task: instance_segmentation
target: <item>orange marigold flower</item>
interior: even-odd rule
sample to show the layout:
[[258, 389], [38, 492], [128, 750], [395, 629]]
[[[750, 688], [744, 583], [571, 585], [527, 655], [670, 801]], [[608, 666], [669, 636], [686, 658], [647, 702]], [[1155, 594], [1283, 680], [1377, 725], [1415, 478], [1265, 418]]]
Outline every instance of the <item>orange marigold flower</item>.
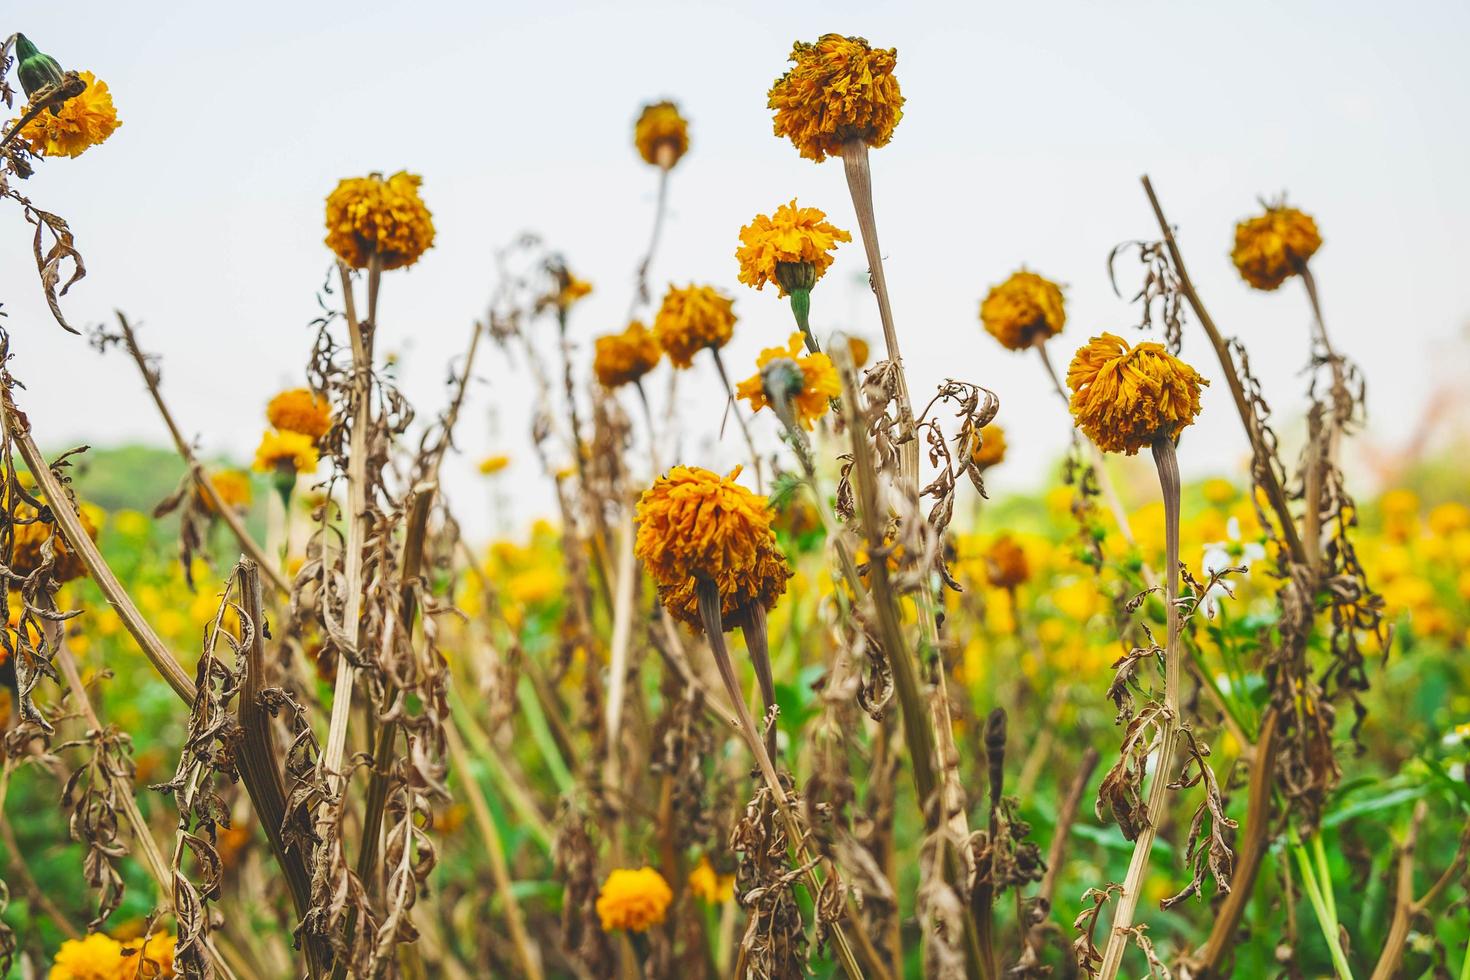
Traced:
[[737, 384], [737, 397], [747, 400], [754, 412], [770, 406], [781, 417], [783, 401], [792, 407], [792, 420], [810, 431], [815, 420], [828, 411], [831, 399], [841, 396], [841, 382], [830, 359], [825, 353], [805, 354], [803, 335], [799, 332], [791, 334], [786, 347], [764, 348], [757, 360], [757, 374]]
[[431, 214], [418, 195], [422, 177], [401, 171], [386, 179], [376, 172], [366, 177], [342, 179], [326, 200], [326, 244], [350, 267], [359, 269], [368, 267], [370, 258], [377, 254], [384, 270], [413, 265], [434, 242], [435, 232]]
[[162, 980], [176, 976], [174, 966], [175, 936], [159, 931], [153, 933], [145, 939], [141, 937], [121, 943], [119, 972], [115, 975], [120, 980], [132, 980], [136, 977], [158, 978]]
[[893, 73], [897, 58], [895, 49], [872, 49], [865, 39], [828, 33], [814, 43], [795, 42], [790, 59], [795, 65], [773, 83], [767, 106], [774, 110], [774, 134], [789, 138], [804, 157], [820, 162], [830, 155], [841, 155], [843, 144], [857, 139], [872, 147], [887, 145], [902, 114], [903, 98]]
[[1024, 551], [1009, 535], [1003, 535], [995, 540], [986, 556], [985, 562], [987, 578], [990, 584], [998, 588], [1013, 589], [1030, 579], [1030, 567]]
[[1007, 448], [1005, 433], [1001, 426], [994, 424], [989, 424], [982, 427], [979, 433], [980, 441], [972, 451], [972, 460], [982, 471], [998, 464], [1004, 460]]
[[848, 343], [854, 367], [860, 369], [866, 365], [870, 356], [870, 346], [866, 340], [855, 336], [848, 336]]
[[1036, 274], [1022, 269], [991, 289], [981, 304], [979, 316], [985, 329], [1005, 347], [1012, 350], [1022, 350], [1059, 333], [1065, 324], [1064, 302], [1061, 290], [1056, 284]]
[[733, 312], [733, 301], [712, 287], [691, 285], [683, 288], [670, 285], [655, 319], [653, 329], [659, 345], [668, 353], [671, 363], [677, 368], [688, 368], [695, 354], [704, 349], [722, 347], [731, 339], [736, 318]]
[[108, 86], [87, 70], [77, 74], [87, 84], [82, 93], [68, 100], [57, 111], [43, 110], [28, 122], [21, 134], [35, 154], [50, 157], [64, 156], [75, 158], [88, 149], [105, 141], [121, 125]]
[[658, 364], [663, 352], [656, 339], [640, 321], [632, 321], [622, 333], [605, 335], [596, 339], [593, 368], [598, 380], [604, 387], [615, 388], [638, 381]]
[[688, 875], [688, 883], [691, 893], [709, 904], [722, 904], [733, 898], [735, 885], [735, 875], [718, 873], [711, 863], [707, 855], [703, 855], [696, 866]]
[[688, 123], [682, 116], [676, 104], [668, 100], [645, 105], [635, 125], [634, 140], [639, 153], [646, 163], [668, 170], [672, 168], [687, 151], [689, 146]]
[[637, 869], [614, 869], [603, 884], [595, 905], [604, 931], [623, 930], [642, 932], [664, 921], [666, 911], [673, 898], [672, 891], [662, 875], [654, 868], [645, 867]]
[[714, 582], [721, 598], [722, 615], [727, 618], [756, 602], [770, 609], [785, 590], [791, 571], [777, 547], [768, 500], [735, 483], [738, 467], [727, 478], [698, 467], [676, 466], [641, 495], [636, 512], [638, 527], [634, 551], [656, 583], [662, 603], [672, 616], [696, 629], [702, 629], [696, 587], [699, 578]]
[[[13, 572], [22, 577], [28, 576], [41, 567], [43, 560], [43, 550], [49, 541], [52, 552], [51, 579], [58, 585], [84, 577], [87, 573], [86, 566], [67, 542], [59, 526], [39, 520], [37, 510], [29, 504], [18, 502], [15, 513], [16, 522], [13, 526], [13, 553], [10, 567]], [[87, 507], [80, 507], [78, 511], [79, 520], [88, 537], [95, 542], [98, 536], [98, 528]], [[20, 582], [12, 579], [12, 588], [20, 588]]]
[[1160, 436], [1175, 440], [1186, 426], [1192, 424], [1200, 409], [1200, 389], [1209, 383], [1192, 368], [1169, 353], [1159, 344], [1147, 341], [1131, 348], [1123, 338], [1105, 332], [1078, 349], [1068, 369], [1067, 381], [1073, 392], [1069, 405], [1077, 425], [1104, 451], [1133, 455]]
[[269, 430], [264, 434], [256, 452], [254, 467], [258, 472], [277, 473], [285, 470], [310, 473], [315, 471], [320, 460], [314, 441], [306, 435], [298, 432]]
[[[252, 499], [252, 489], [249, 476], [241, 471], [232, 469], [219, 471], [208, 476], [210, 483], [223, 504], [230, 509], [238, 511], [248, 509]], [[206, 511], [213, 512], [213, 506], [207, 495], [201, 489], [196, 491], [200, 502]]]
[[267, 418], [270, 424], [280, 430], [300, 433], [307, 436], [314, 442], [319, 442], [331, 427], [331, 407], [327, 397], [304, 388], [284, 390], [272, 398], [267, 406]]
[[1313, 254], [1320, 248], [1322, 241], [1314, 219], [1298, 209], [1281, 205], [1268, 207], [1265, 214], [1237, 223], [1232, 259], [1241, 276], [1254, 288], [1262, 290], [1275, 290], [1289, 277], [1299, 273]]
[[836, 244], [851, 241], [851, 234], [828, 223], [824, 211], [810, 207], [798, 207], [794, 198], [789, 204], [780, 205], [771, 216], [759, 214], [739, 232], [741, 245], [735, 253], [740, 266], [739, 281], [760, 290], [768, 283], [775, 283], [781, 297], [798, 288], [810, 289], [831, 265]]
[[48, 975], [49, 980], [117, 980], [121, 976], [122, 958], [122, 945], [107, 935], [100, 933], [91, 933], [80, 939], [69, 939], [63, 942], [57, 952]]

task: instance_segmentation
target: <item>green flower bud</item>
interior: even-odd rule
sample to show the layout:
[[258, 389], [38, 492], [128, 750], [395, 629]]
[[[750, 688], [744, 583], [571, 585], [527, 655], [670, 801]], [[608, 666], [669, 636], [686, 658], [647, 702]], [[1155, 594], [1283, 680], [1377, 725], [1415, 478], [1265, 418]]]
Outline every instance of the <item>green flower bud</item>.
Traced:
[[22, 34], [18, 34], [16, 42], [16, 55], [19, 62], [17, 72], [21, 85], [28, 97], [33, 98], [39, 92], [60, 84], [64, 79], [64, 73], [58, 62], [50, 56], [42, 52], [27, 38]]

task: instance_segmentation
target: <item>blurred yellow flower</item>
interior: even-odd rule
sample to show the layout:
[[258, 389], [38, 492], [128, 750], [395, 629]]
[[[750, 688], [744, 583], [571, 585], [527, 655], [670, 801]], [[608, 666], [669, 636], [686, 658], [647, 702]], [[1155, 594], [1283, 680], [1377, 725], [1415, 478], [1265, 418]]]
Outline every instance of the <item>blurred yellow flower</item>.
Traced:
[[691, 892], [697, 897], [709, 904], [721, 904], [729, 901], [734, 897], [735, 875], [717, 873], [707, 855], [703, 855], [696, 867], [688, 874], [688, 882]]
[[478, 465], [478, 470], [481, 475], [493, 475], [499, 473], [507, 468], [511, 461], [509, 455], [491, 455], [482, 459]]
[[[238, 470], [231, 469], [218, 471], [208, 475], [209, 482], [226, 508], [238, 511], [248, 509], [252, 499], [252, 489], [249, 476], [245, 473]], [[212, 502], [201, 490], [197, 490], [200, 503], [207, 511], [213, 512]]]
[[610, 389], [637, 382], [658, 364], [663, 352], [655, 338], [640, 321], [632, 321], [623, 332], [599, 337], [595, 340], [594, 371], [600, 384]]
[[1239, 223], [1236, 228], [1232, 260], [1243, 278], [1255, 289], [1274, 290], [1291, 276], [1299, 273], [1313, 254], [1320, 248], [1322, 241], [1313, 218], [1295, 208], [1283, 206], [1268, 207], [1264, 214]]
[[614, 869], [604, 882], [595, 905], [604, 931], [623, 930], [641, 932], [664, 921], [666, 911], [673, 898], [672, 891], [661, 874], [654, 868], [644, 867], [637, 869]]
[[1109, 332], [1093, 338], [1078, 350], [1068, 370], [1067, 381], [1072, 390], [1071, 409], [1077, 424], [1103, 451], [1134, 454], [1161, 435], [1173, 440], [1194, 420], [1200, 409], [1200, 389], [1209, 383], [1157, 343], [1145, 342], [1131, 348], [1123, 339]]
[[280, 430], [300, 433], [307, 436], [314, 442], [319, 442], [331, 427], [331, 407], [327, 397], [304, 388], [281, 391], [268, 402], [266, 414], [270, 425]]
[[1004, 428], [992, 423], [982, 427], [979, 433], [980, 440], [973, 450], [971, 456], [972, 460], [977, 467], [983, 471], [1002, 462], [1006, 454], [1007, 446]]
[[359, 269], [366, 268], [374, 254], [378, 257], [384, 270], [413, 265], [434, 242], [435, 232], [431, 214], [418, 195], [422, 177], [401, 171], [386, 179], [376, 172], [365, 177], [342, 179], [326, 200], [326, 245], [348, 266]]
[[1031, 574], [1030, 567], [1025, 551], [1021, 547], [1009, 534], [1003, 534], [995, 540], [986, 556], [987, 577], [991, 585], [1005, 589], [1014, 589], [1028, 580]]
[[[59, 526], [40, 520], [37, 510], [29, 504], [17, 502], [15, 509], [16, 522], [13, 526], [13, 550], [11, 570], [19, 576], [28, 576], [41, 567], [48, 542], [52, 552], [51, 579], [59, 585], [85, 576], [88, 572], [79, 555], [74, 552], [66, 540]], [[91, 540], [96, 541], [98, 536], [97, 522], [93, 517], [91, 508], [84, 506], [77, 511], [83, 529]], [[12, 578], [11, 587], [19, 590], [21, 582]]]
[[768, 283], [774, 283], [782, 297], [797, 289], [811, 289], [830, 267], [837, 242], [851, 242], [851, 234], [826, 222], [826, 214], [817, 208], [797, 207], [795, 198], [788, 204], [779, 206], [771, 216], [759, 214], [739, 231], [740, 245], [735, 254], [739, 264], [739, 282], [760, 290]]
[[820, 162], [830, 155], [841, 155], [845, 143], [857, 140], [873, 148], [887, 145], [902, 115], [903, 97], [893, 74], [897, 58], [895, 49], [872, 49], [865, 39], [830, 33], [822, 35], [815, 43], [796, 42], [789, 60], [795, 64], [769, 90], [768, 107], [774, 110], [774, 135], [789, 138], [802, 156]]
[[712, 287], [691, 285], [683, 288], [670, 285], [655, 318], [653, 330], [660, 346], [668, 353], [671, 363], [677, 368], [688, 368], [695, 354], [706, 348], [721, 348], [731, 339], [736, 318], [733, 312], [733, 301]]
[[787, 347], [765, 348], [757, 358], [757, 373], [737, 385], [736, 396], [748, 401], [753, 412], [768, 407], [782, 414], [773, 397], [789, 400], [793, 421], [809, 430], [813, 428], [814, 422], [829, 410], [831, 399], [841, 396], [841, 382], [827, 354], [805, 354], [803, 335], [798, 332], [790, 335]]
[[269, 430], [264, 433], [256, 452], [254, 467], [257, 471], [269, 473], [291, 472], [298, 473], [313, 473], [319, 464], [319, 457], [313, 439], [299, 432]]
[[48, 157], [64, 156], [74, 158], [93, 146], [102, 143], [121, 125], [107, 84], [88, 71], [81, 71], [77, 74], [87, 86], [80, 95], [66, 101], [57, 111], [43, 110], [27, 123], [21, 134], [34, 153]]
[[646, 163], [660, 167], [665, 170], [672, 169], [687, 151], [689, 144], [687, 120], [682, 117], [676, 104], [668, 101], [645, 105], [635, 125], [634, 141], [639, 153]]
[[870, 354], [870, 347], [867, 341], [862, 338], [854, 336], [848, 336], [848, 343], [854, 367], [860, 369], [867, 364]]
[[175, 936], [158, 931], [145, 938], [132, 939], [122, 944], [120, 969], [117, 975], [118, 980], [132, 980], [136, 977], [162, 980], [175, 977], [174, 962]]
[[979, 317], [985, 329], [1005, 347], [1011, 350], [1024, 350], [1061, 332], [1065, 323], [1065, 310], [1062, 292], [1058, 285], [1034, 273], [1022, 269], [991, 289], [981, 304]]
[[49, 980], [120, 980], [122, 963], [122, 945], [105, 934], [91, 933], [80, 939], [69, 939], [63, 942], [57, 952], [48, 975]]

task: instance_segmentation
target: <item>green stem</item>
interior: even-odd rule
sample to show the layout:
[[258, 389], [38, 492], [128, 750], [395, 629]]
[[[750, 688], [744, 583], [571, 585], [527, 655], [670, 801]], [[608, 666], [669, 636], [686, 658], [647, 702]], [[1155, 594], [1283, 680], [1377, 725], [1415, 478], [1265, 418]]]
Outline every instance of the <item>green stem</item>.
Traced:
[[795, 320], [805, 339], [806, 346], [811, 354], [821, 353], [820, 347], [811, 329], [809, 320], [810, 308], [810, 289], [793, 289], [790, 294], [790, 304]]
[[[1340, 943], [1338, 924], [1335, 917], [1330, 911], [1322, 889], [1317, 880], [1312, 861], [1305, 846], [1295, 841], [1291, 845], [1303, 882], [1303, 887], [1307, 894], [1329, 950], [1336, 970], [1341, 980], [1353, 980], [1353, 974]], [[1326, 885], [1330, 890], [1330, 881]]]

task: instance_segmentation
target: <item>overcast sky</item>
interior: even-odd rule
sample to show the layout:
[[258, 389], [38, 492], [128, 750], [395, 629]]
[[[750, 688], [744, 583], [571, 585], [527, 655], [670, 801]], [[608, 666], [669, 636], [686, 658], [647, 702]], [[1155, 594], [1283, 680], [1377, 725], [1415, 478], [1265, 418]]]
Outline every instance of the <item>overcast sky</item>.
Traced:
[[[1461, 338], [1470, 308], [1470, 133], [1466, 126], [1470, 7], [1463, 3], [1114, 3], [955, 4], [405, 3], [79, 3], [7, 5], [0, 32], [22, 30], [67, 67], [91, 69], [110, 84], [124, 126], [81, 159], [44, 162], [22, 191], [70, 220], [91, 273], [64, 302], [74, 323], [98, 323], [119, 307], [144, 324], [143, 345], [165, 357], [165, 390], [182, 423], [207, 449], [249, 462], [270, 394], [302, 381], [316, 296], [331, 259], [322, 244], [323, 199], [339, 177], [404, 168], [419, 173], [438, 231], [436, 247], [411, 270], [387, 274], [381, 312], [384, 347], [404, 350], [403, 385], [425, 419], [439, 411], [445, 370], [492, 291], [491, 252], [525, 229], [540, 232], [597, 289], [573, 316], [584, 363], [594, 335], [619, 328], [651, 217], [657, 176], [631, 148], [631, 123], [643, 101], [674, 97], [691, 120], [692, 150], [672, 175], [669, 221], [652, 280], [716, 283], [735, 295], [739, 324], [728, 362], [743, 377], [760, 347], [784, 340], [791, 317], [776, 295], [739, 286], [733, 254], [740, 225], [795, 196], [857, 233], [839, 161], [816, 166], [772, 134], [765, 91], [784, 68], [792, 40], [835, 30], [896, 48], [906, 112], [892, 143], [872, 156], [878, 216], [900, 333], [916, 397], [948, 375], [984, 384], [999, 394], [1013, 455], [996, 480], [1002, 489], [1037, 485], [1065, 439], [1067, 419], [1034, 358], [1001, 351], [977, 324], [978, 299], [1022, 263], [1065, 284], [1069, 319], [1058, 356], [1102, 329], [1123, 332], [1137, 315], [1110, 290], [1105, 258], [1116, 243], [1157, 234], [1137, 177], [1151, 173], [1203, 294], [1225, 331], [1245, 337], [1274, 406], [1287, 418], [1298, 413], [1309, 311], [1298, 283], [1270, 295], [1249, 292], [1228, 262], [1234, 223], [1282, 191], [1317, 218], [1326, 243], [1313, 263], [1337, 345], [1367, 367], [1374, 437], [1389, 442], [1410, 431], [1430, 390], [1465, 371]], [[14, 206], [0, 208], [0, 285], [26, 408], [45, 446], [165, 438], [130, 364], [62, 333], [47, 316], [29, 256], [30, 230]], [[472, 463], [495, 450], [517, 456], [506, 487], [521, 518], [549, 511], [550, 499], [525, 448], [529, 386], [494, 353], [485, 359], [448, 478], [470, 527], [489, 527]], [[880, 337], [860, 245], [854, 241], [813, 296], [815, 324]], [[1223, 382], [1216, 380], [1180, 457], [1194, 473], [1236, 468], [1245, 446]], [[712, 366], [704, 358], [686, 416], [707, 434], [720, 425]], [[687, 462], [720, 467], [740, 460], [739, 442], [689, 448]], [[1184, 356], [1215, 380], [1219, 376], [1200, 335], [1189, 332]]]

